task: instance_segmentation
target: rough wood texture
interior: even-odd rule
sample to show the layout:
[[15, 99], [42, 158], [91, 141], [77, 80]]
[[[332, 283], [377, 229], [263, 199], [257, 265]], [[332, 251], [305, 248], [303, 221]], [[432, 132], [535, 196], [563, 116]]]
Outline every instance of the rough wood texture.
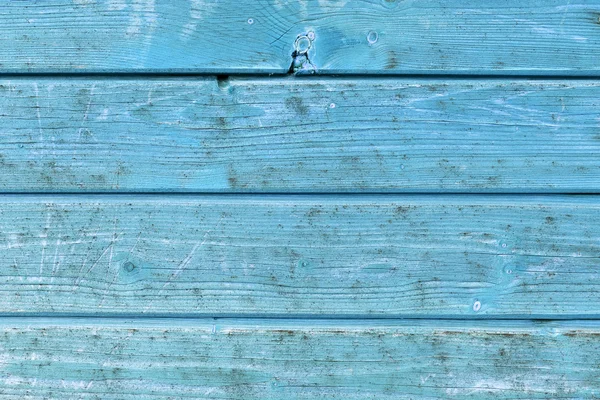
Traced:
[[0, 314], [153, 315], [284, 315], [293, 316], [312, 315], [444, 317], [457, 316], [469, 318], [501, 316], [518, 318], [592, 316], [600, 314], [599, 270], [600, 231], [600, 202], [597, 196], [349, 196], [204, 196], [1, 196], [0, 200], [0, 291]]
[[206, 192], [597, 192], [600, 187], [600, 83], [587, 80], [527, 81], [462, 79], [458, 80], [418, 79], [193, 79], [30, 79], [0, 80], [0, 191], [9, 192], [195, 191]]
[[0, 327], [0, 398], [154, 399], [159, 398], [238, 399], [455, 399], [593, 399], [600, 395], [600, 373], [597, 367], [600, 362], [600, 327], [597, 322], [561, 323], [526, 323], [504, 322], [464, 324], [440, 320], [435, 324], [417, 322], [287, 321], [198, 321], [176, 320], [133, 321], [4, 319]]
[[0, 399], [361, 399], [600, 399], [600, 62], [600, 0], [297, 0], [31, 0], [0, 3]]
[[234, 72], [287, 73], [293, 60], [292, 55], [296, 50], [294, 67], [302, 72], [341, 73], [422, 73], [599, 75], [598, 50], [600, 43], [600, 2], [596, 0], [581, 0], [575, 3], [567, 0], [509, 0], [494, 2], [475, 0], [351, 0], [262, 1], [214, 0], [54, 0], [55, 1], [5, 1], [0, 7], [0, 26], [3, 30], [0, 45], [0, 72], [191, 72], [230, 73]]

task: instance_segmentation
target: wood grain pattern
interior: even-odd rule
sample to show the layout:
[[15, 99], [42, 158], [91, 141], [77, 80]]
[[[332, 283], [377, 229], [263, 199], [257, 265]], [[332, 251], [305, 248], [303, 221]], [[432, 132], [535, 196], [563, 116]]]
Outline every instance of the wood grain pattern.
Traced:
[[600, 230], [600, 202], [596, 196], [235, 196], [14, 196], [0, 197], [0, 315], [126, 315], [231, 316], [242, 315], [422, 317], [479, 317], [554, 318], [592, 317], [600, 314], [599, 269]]
[[600, 81], [600, 0], [298, 0], [32, 0], [0, 3], [0, 399], [395, 399], [600, 399]]
[[225, 320], [205, 321], [167, 320], [161, 321], [51, 320], [7, 319], [0, 323], [1, 364], [0, 377], [0, 398], [129, 399], [187, 398], [208, 399], [420, 399], [567, 399], [596, 398], [600, 393], [600, 373], [597, 366], [600, 361], [600, 327], [597, 322], [561, 323], [519, 323], [511, 322], [475, 323], [468, 325], [439, 320], [435, 325], [421, 322], [368, 322], [357, 324], [350, 321], [247, 321]]
[[145, 79], [30, 79], [0, 80], [0, 191], [8, 192], [384, 192], [598, 192], [600, 182], [600, 83], [586, 80], [424, 79]]
[[76, 72], [122, 72], [285, 73], [290, 69], [296, 49], [295, 69], [309, 73], [407, 73], [599, 75], [598, 52], [600, 45], [600, 2], [596, 0], [543, 0], [487, 2], [476, 0], [345, 0], [341, 1], [313, 0], [287, 2], [279, 0], [244, 1], [186, 0], [55, 0], [49, 1], [5, 2], [0, 6], [0, 23], [3, 39], [0, 43], [0, 72]]

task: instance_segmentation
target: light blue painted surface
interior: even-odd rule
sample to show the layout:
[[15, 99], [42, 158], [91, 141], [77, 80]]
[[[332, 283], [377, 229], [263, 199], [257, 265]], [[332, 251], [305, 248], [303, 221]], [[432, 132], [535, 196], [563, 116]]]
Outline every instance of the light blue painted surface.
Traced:
[[125, 72], [286, 73], [293, 62], [292, 53], [298, 50], [294, 66], [304, 72], [369, 74], [423, 73], [565, 75], [599, 75], [598, 50], [600, 46], [600, 2], [596, 0], [567, 1], [563, 0], [506, 0], [493, 2], [477, 0], [315, 0], [293, 1], [270, 0], [252, 1], [224, 0], [65, 0], [39, 1], [3, 1], [0, 5], [0, 25], [3, 31], [0, 46], [0, 72]]
[[7, 192], [287, 192], [596, 192], [600, 185], [600, 84], [594, 80], [416, 79], [327, 79], [270, 78], [217, 80], [213, 78], [143, 79], [46, 79], [36, 78], [0, 80], [0, 170], [0, 190]]
[[[124, 399], [183, 398], [256, 399], [527, 399], [600, 397], [599, 194], [600, 99], [599, 78], [600, 2], [596, 0], [503, 1], [367, 0], [348, 1], [56, 0], [0, 2], [0, 193], [0, 211], [0, 399]], [[285, 74], [349, 74], [344, 78], [279, 76]], [[251, 78], [227, 77], [232, 73], [262, 74]], [[166, 76], [180, 72], [212, 75]], [[385, 79], [385, 74], [419, 74]]]
[[164, 398], [231, 399], [438, 399], [593, 399], [599, 395], [600, 329], [599, 323], [586, 321], [551, 323], [496, 321], [492, 323], [410, 322], [278, 320], [145, 320], [7, 319], [0, 326], [3, 362], [0, 374], [0, 398], [20, 398], [151, 399]]
[[0, 247], [4, 256], [0, 262], [0, 314], [148, 315], [209, 316], [223, 315], [384, 317], [537, 318], [586, 318], [600, 315], [599, 273], [600, 226], [600, 203], [597, 196], [163, 196], [13, 196], [0, 197]]

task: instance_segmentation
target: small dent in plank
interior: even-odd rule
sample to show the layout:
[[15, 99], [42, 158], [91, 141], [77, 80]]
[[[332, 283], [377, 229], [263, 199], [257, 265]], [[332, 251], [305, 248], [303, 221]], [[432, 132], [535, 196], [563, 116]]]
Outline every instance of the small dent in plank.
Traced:
[[217, 84], [219, 88], [224, 90], [228, 88], [230, 84], [229, 80], [229, 76], [225, 75], [217, 75], [216, 80], [217, 80]]

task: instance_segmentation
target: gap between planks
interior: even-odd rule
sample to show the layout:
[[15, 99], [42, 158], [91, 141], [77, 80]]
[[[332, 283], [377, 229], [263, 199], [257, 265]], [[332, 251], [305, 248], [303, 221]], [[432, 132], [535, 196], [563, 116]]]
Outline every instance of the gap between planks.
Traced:
[[339, 314], [326, 315], [294, 314], [221, 314], [217, 315], [203, 314], [175, 314], [171, 313], [153, 314], [81, 314], [59, 313], [16, 313], [14, 314], [0, 314], [0, 325], [12, 321], [20, 323], [27, 320], [36, 321], [87, 321], [128, 322], [138, 321], [152, 323], [159, 323], [167, 321], [179, 321], [176, 323], [206, 323], [218, 321], [236, 323], [242, 321], [260, 323], [266, 323], [274, 321], [281, 321], [287, 323], [311, 322], [319, 324], [330, 323], [334, 325], [347, 323], [354, 324], [366, 323], [385, 324], [399, 324], [403, 326], [434, 326], [445, 323], [472, 326], [484, 326], [495, 323], [503, 324], [513, 322], [524, 325], [529, 324], [571, 324], [575, 326], [598, 322], [600, 328], [600, 315], [516, 315], [488, 316], [484, 315], [473, 317], [439, 315], [441, 316], [387, 315], [376, 316], [369, 314], [348, 316]]
[[388, 74], [384, 75], [372, 74], [347, 74], [323, 73], [312, 75], [299, 75], [287, 73], [229, 73], [225, 74], [211, 73], [185, 72], [158, 73], [146, 72], [125, 73], [121, 72], [107, 73], [76, 72], [70, 73], [40, 73], [20, 72], [0, 73], [0, 79], [30, 80], [45, 79], [55, 79], [60, 80], [65, 78], [98, 80], [103, 78], [107, 80], [140, 80], [163, 79], [220, 78], [224, 80], [231, 79], [257, 79], [317, 81], [330, 80], [349, 80], [354, 79], [379, 81], [404, 79], [409, 80], [421, 79], [434, 81], [439, 80], [475, 80], [550, 81], [570, 80], [587, 81], [595, 81], [600, 78], [600, 74], [580, 75], [556, 75], [500, 74], [496, 75], [471, 73], [467, 74], [454, 73], [444, 74]]
[[271, 327], [286, 327], [300, 329], [310, 327], [363, 327], [367, 324], [371, 327], [418, 327], [429, 328], [452, 327], [464, 329], [490, 328], [494, 329], [527, 328], [579, 328], [600, 329], [600, 319], [588, 319], [584, 318], [568, 319], [522, 319], [496, 318], [477, 320], [469, 320], [462, 318], [346, 318], [314, 318], [254, 317], [223, 317], [213, 318], [207, 317], [195, 318], [185, 317], [179, 318], [174, 316], [153, 318], [147, 316], [136, 318], [130, 316], [108, 317], [100, 317], [95, 315], [90, 317], [79, 316], [9, 317], [0, 317], [0, 328], [27, 324], [30, 327], [61, 326], [129, 326], [142, 327], [161, 326], [170, 327], [201, 326], [211, 326], [218, 322], [225, 326], [254, 327], [266, 328]]
[[96, 197], [101, 198], [110, 197], [133, 198], [137, 196], [141, 198], [164, 197], [183, 198], [187, 197], [228, 198], [248, 198], [265, 197], [282, 198], [291, 197], [310, 198], [319, 197], [348, 199], [378, 197], [390, 198], [395, 196], [408, 197], [434, 197], [438, 196], [459, 197], [528, 197], [532, 196], [547, 197], [574, 197], [578, 196], [591, 197], [600, 195], [600, 191], [580, 192], [543, 191], [521, 192], [502, 191], [496, 192], [471, 192], [467, 191], [447, 192], [442, 191], [436, 192], [408, 192], [396, 191], [374, 192], [349, 192], [345, 191], [327, 192], [265, 192], [255, 191], [233, 192], [219, 192], [201, 191], [185, 192], [163, 191], [122, 191], [118, 192], [108, 190], [92, 192], [64, 192], [60, 191], [32, 192], [24, 192], [14, 191], [0, 192], [0, 197], [62, 197], [66, 198], [79, 197]]

